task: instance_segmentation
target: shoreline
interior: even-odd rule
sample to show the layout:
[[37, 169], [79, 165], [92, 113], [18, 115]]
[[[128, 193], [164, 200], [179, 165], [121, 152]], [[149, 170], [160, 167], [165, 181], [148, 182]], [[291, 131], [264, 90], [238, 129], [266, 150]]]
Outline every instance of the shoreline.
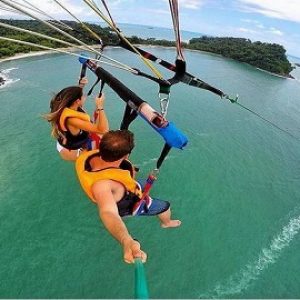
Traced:
[[[40, 50], [36, 51], [31, 51], [27, 53], [18, 53], [12, 56], [0, 59], [0, 63], [3, 62], [8, 61], [21, 59], [31, 57], [40, 56], [48, 54], [65, 54], [58, 51], [52, 50]], [[78, 48], [74, 47], [65, 47], [61, 48], [56, 48], [63, 51], [67, 51], [71, 52], [80, 51]], [[91, 47], [95, 49], [99, 48], [99, 45], [90, 45]]]
[[[19, 53], [12, 56], [6, 58], [0, 59], [0, 65], [1, 63], [2, 62], [11, 61], [25, 58], [39, 56], [55, 53], [55, 51], [49, 50], [45, 50], [41, 51], [32, 51], [28, 53]], [[0, 71], [0, 88], [4, 87], [8, 81], [6, 77], [1, 73], [1, 68]]]
[[48, 54], [57, 53], [56, 51], [50, 50], [43, 50], [41, 51], [33, 51], [26, 53], [20, 53], [13, 55], [15, 56], [5, 57], [7, 58], [0, 59], [0, 63], [2, 62], [16, 60], [25, 58], [30, 57], [39, 56]]
[[[59, 52], [52, 50], [42, 50], [38, 51], [33, 51], [26, 53], [19, 53], [12, 56], [1, 59], [0, 60], [0, 65], [2, 61], [3, 62], [16, 60], [30, 57], [41, 56], [43, 55], [59, 53]], [[236, 62], [244, 63], [255, 68], [260, 71], [264, 72], [276, 77], [284, 79], [296, 79], [291, 75], [282, 75], [274, 73], [271, 72], [251, 65], [244, 62], [241, 62], [240, 61], [232, 59], [234, 61], [238, 61]], [[223, 56], [219, 54], [200, 50], [194, 49], [190, 49], [184, 48], [184, 51], [199, 52], [215, 55], [225, 59], [230, 59]], [[146, 47], [155, 48], [155, 47], [160, 48], [164, 48], [168, 49], [175, 48], [171, 46], [151, 45], [146, 45]], [[70, 51], [70, 52], [78, 50], [77, 48], [68, 47], [66, 48], [59, 48], [62, 50]], [[0, 72], [0, 86], [4, 85], [5, 84], [5, 80], [6, 79], [1, 76], [1, 69]], [[134, 45], [138, 47], [145, 46], [144, 44], [136, 44]], [[98, 45], [94, 45], [95, 48], [99, 47]], [[118, 47], [120, 46], [116, 46], [116, 48]], [[296, 67], [300, 66], [300, 63], [299, 65]]]
[[273, 73], [269, 71], [256, 67], [257, 70], [264, 72], [276, 77], [284, 79], [295, 79], [291, 74], [284, 76], [286, 75], [282, 75], [274, 73]]

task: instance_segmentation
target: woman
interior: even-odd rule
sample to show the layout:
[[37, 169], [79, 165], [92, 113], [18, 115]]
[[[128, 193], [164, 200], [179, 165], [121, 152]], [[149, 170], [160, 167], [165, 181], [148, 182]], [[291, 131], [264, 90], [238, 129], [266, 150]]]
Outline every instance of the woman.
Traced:
[[72, 86], [64, 89], [54, 96], [50, 103], [51, 112], [44, 117], [51, 123], [52, 129], [52, 136], [57, 139], [57, 149], [61, 157], [65, 160], [73, 161], [77, 159], [81, 151], [92, 149], [91, 145], [93, 141], [96, 143], [100, 136], [109, 130], [108, 120], [104, 111], [104, 95], [95, 98], [96, 109], [95, 112], [95, 123], [91, 122], [90, 117], [83, 109], [86, 97], [83, 93], [82, 86], [87, 82], [83, 80], [81, 82], [81, 86]]

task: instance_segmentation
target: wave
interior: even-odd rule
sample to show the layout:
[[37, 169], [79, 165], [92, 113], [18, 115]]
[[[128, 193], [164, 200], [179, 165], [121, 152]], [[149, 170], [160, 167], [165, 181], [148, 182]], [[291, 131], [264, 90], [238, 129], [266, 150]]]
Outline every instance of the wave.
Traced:
[[19, 69], [15, 67], [14, 68], [10, 68], [2, 70], [0, 70], [0, 77], [5, 81], [0, 85], [0, 89], [4, 89], [3, 88], [8, 86], [14, 83], [19, 81], [20, 79], [17, 78], [17, 79], [10, 78], [8, 75], [12, 72], [11, 71]]
[[21, 79], [6, 79], [4, 85], [3, 83], [0, 87], [0, 89], [2, 89], [15, 83], [19, 81]]
[[298, 233], [300, 229], [300, 216], [290, 219], [288, 224], [282, 228], [281, 232], [272, 239], [270, 244], [268, 248], [263, 248], [259, 254], [257, 260], [252, 263], [246, 265], [241, 271], [236, 274], [232, 275], [224, 284], [217, 284], [214, 289], [206, 294], [203, 294], [198, 297], [203, 298], [223, 298], [226, 296], [231, 295], [238, 294], [247, 289], [252, 281], [257, 280], [259, 276], [270, 264], [274, 264], [277, 261], [284, 249], [288, 247], [290, 243], [293, 239]]
[[4, 74], [9, 74], [12, 70], [16, 70], [20, 68], [14, 67], [14, 68], [10, 68], [2, 70], [0, 70], [0, 75], [1, 73]]

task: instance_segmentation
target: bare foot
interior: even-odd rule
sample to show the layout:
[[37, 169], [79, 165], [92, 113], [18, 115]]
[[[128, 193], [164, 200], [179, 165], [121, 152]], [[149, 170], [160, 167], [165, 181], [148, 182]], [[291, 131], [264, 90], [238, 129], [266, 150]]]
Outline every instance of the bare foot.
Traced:
[[171, 220], [167, 223], [161, 223], [161, 227], [164, 228], [170, 228], [177, 227], [181, 225], [181, 221], [179, 220]]

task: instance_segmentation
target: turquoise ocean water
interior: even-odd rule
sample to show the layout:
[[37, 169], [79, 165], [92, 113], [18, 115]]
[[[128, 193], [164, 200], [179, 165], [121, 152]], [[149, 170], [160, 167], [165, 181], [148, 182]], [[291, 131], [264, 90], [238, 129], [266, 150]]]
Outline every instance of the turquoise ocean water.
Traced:
[[[138, 239], [149, 256], [146, 269], [151, 298], [300, 298], [300, 231], [300, 142], [233, 104], [229, 103], [206, 91], [178, 84], [172, 90], [168, 119], [173, 121], [189, 137], [189, 145], [182, 151], [173, 149], [163, 166], [158, 180], [153, 189], [153, 195], [170, 200], [174, 217], [183, 220], [179, 229], [162, 230], [155, 218], [130, 218], [125, 221], [133, 236]], [[60, 160], [55, 149], [55, 141], [50, 138], [49, 125], [39, 116], [47, 111], [52, 92], [76, 83], [80, 68], [75, 57], [54, 54], [0, 63], [0, 69], [5, 71], [12, 82], [0, 90], [1, 100], [0, 120], [1, 124], [0, 193], [1, 242], [0, 247], [0, 298], [132, 298], [134, 294], [134, 267], [122, 262], [121, 248], [109, 235], [99, 221], [96, 207], [86, 198], [77, 181], [72, 164]], [[241, 103], [254, 110], [300, 139], [300, 81], [276, 77], [246, 65], [206, 53], [185, 51], [188, 71], [231, 94], [239, 94]], [[140, 176], [145, 177], [154, 166], [163, 144], [162, 139], [143, 120], [138, 119], [131, 127], [136, 136], [136, 148], [131, 158], [141, 169]], [[108, 68], [119, 78], [158, 110], [157, 86], [145, 79], [136, 77], [123, 71]], [[123, 113], [124, 103], [106, 86], [106, 109], [112, 129], [118, 127]], [[144, 68], [134, 55], [118, 48], [105, 50], [107, 55], [133, 66]], [[172, 61], [176, 57], [173, 49], [147, 48], [157, 55]], [[92, 97], [87, 103], [87, 108], [91, 113], [94, 106]], [[94, 78], [90, 73], [88, 83], [93, 84]]]

